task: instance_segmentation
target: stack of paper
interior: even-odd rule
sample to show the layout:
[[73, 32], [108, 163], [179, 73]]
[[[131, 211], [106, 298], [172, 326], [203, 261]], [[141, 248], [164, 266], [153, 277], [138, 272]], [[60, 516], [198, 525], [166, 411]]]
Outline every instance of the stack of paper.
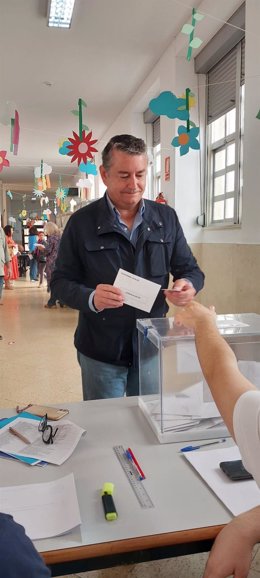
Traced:
[[[1, 422], [0, 437], [0, 451], [3, 456], [17, 459], [31, 465], [42, 465], [48, 463], [52, 463], [58, 465], [62, 464], [71, 455], [85, 430], [68, 420], [63, 419], [60, 423], [48, 421], [48, 425], [52, 425], [53, 428], [58, 428], [53, 444], [45, 444], [42, 439], [42, 433], [38, 431], [39, 422], [41, 418], [37, 418], [29, 414], [19, 414], [19, 415]], [[23, 437], [27, 439], [30, 443], [26, 443], [18, 437], [12, 434], [9, 430], [10, 425]]]
[[180, 393], [164, 396], [162, 400], [162, 414], [159, 400], [147, 402], [147, 407], [153, 420], [161, 424], [161, 418], [163, 421], [163, 427], [164, 431], [174, 431], [178, 432], [192, 429], [199, 426], [200, 429], [206, 429], [213, 428], [223, 422], [218, 410], [214, 402], [205, 402], [203, 398], [203, 381], [184, 389]]

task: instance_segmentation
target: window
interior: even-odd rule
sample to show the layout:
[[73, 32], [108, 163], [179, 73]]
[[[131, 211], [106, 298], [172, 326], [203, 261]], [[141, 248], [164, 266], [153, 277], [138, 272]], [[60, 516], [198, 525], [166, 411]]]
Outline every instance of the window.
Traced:
[[207, 73], [207, 171], [205, 204], [206, 208], [206, 222], [207, 226], [216, 225], [231, 225], [238, 224], [241, 220], [241, 196], [243, 180], [242, 168], [244, 90], [244, 60], [245, 44], [244, 39], [223, 58]]
[[155, 199], [159, 192], [162, 192], [161, 185], [161, 146], [160, 123], [160, 116], [156, 116], [149, 108], [143, 114], [143, 120], [146, 127], [146, 138], [148, 154], [148, 163], [147, 186], [145, 194], [146, 198], [153, 200]]
[[158, 193], [162, 191], [161, 186], [161, 155], [160, 132], [160, 116], [152, 123], [153, 135], [153, 199], [157, 198]]

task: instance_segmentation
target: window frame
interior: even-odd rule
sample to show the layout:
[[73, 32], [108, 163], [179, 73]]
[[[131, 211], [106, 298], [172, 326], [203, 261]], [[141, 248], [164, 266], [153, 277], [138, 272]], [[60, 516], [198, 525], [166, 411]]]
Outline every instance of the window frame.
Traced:
[[[244, 87], [244, 81], [241, 77], [241, 71], [242, 39], [236, 46], [236, 73], [235, 102], [236, 116], [236, 127], [235, 132], [227, 136], [226, 132], [227, 114], [232, 110], [232, 106], [223, 114], [208, 123], [208, 103], [207, 88], [208, 82], [206, 82], [206, 148], [205, 146], [206, 160], [205, 165], [206, 169], [205, 180], [204, 203], [205, 225], [208, 228], [231, 228], [241, 225], [242, 217], [242, 211], [243, 169], [242, 165], [243, 155], [243, 127]], [[235, 143], [235, 162], [234, 166], [235, 174], [234, 194], [227, 193], [226, 190], [220, 200], [224, 200], [224, 214], [223, 219], [213, 220], [214, 210], [214, 204], [217, 202], [214, 193], [214, 178], [216, 174], [214, 170], [214, 159], [218, 151], [225, 149], [225, 151], [230, 143]], [[210, 143], [212, 127], [212, 123], [225, 116], [225, 136], [214, 143]], [[234, 199], [234, 214], [232, 218], [225, 218], [226, 200], [230, 198]], [[225, 162], [225, 168], [222, 173], [225, 175], [225, 183], [227, 173], [231, 171]], [[217, 171], [219, 177], [222, 171]]]

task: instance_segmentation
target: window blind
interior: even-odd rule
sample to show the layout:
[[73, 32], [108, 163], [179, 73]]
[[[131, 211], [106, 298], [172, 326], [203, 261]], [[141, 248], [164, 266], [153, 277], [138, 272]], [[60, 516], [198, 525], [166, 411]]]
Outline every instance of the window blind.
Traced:
[[240, 68], [240, 84], [244, 83], [245, 69], [245, 42], [244, 39], [223, 58], [209, 71], [207, 76], [208, 92], [208, 123], [212, 122], [236, 106], [236, 94], [237, 72], [237, 58], [241, 56]]
[[152, 124], [152, 133], [153, 147], [158, 146], [156, 145], [160, 144], [160, 117], [158, 117]]

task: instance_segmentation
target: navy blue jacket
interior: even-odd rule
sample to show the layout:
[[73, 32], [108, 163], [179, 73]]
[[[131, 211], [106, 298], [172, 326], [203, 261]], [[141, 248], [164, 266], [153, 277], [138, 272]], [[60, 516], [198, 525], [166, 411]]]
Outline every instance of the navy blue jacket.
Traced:
[[0, 575], [4, 578], [48, 578], [52, 575], [35, 548], [33, 544], [26, 534], [24, 528], [13, 520], [12, 516], [0, 512]]
[[108, 363], [127, 366], [132, 364], [136, 365], [137, 351], [137, 341], [136, 318], [161, 317], [166, 315], [168, 308], [163, 292], [160, 290], [150, 314], [126, 305], [116, 309], [106, 309], [99, 313], [92, 312], [88, 304], [89, 296], [99, 283], [112, 285], [120, 268], [157, 283], [166, 289], [169, 281], [169, 274], [172, 273], [174, 279], [185, 278], [190, 280], [197, 292], [203, 287], [204, 277], [187, 243], [175, 211], [167, 206], [146, 200], [143, 221], [138, 230], [138, 240], [135, 248], [118, 224], [111, 211], [105, 196], [80, 210], [70, 217], [62, 236], [55, 268], [51, 283], [51, 289], [55, 297], [72, 308], [79, 310], [79, 319], [75, 337], [75, 345], [78, 351], [91, 358]]

